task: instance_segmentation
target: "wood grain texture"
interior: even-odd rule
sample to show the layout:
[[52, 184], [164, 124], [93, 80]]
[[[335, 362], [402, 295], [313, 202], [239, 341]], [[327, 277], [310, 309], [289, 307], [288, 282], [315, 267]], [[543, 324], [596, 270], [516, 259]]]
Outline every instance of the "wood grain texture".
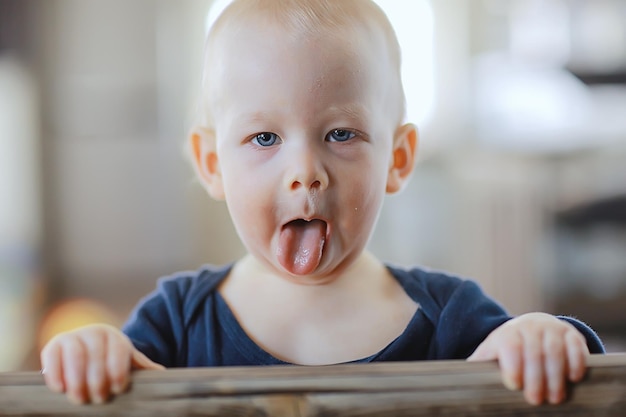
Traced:
[[462, 361], [404, 362], [305, 367], [294, 366], [201, 368], [173, 369], [162, 371], [139, 371], [134, 374], [131, 389], [104, 405], [77, 406], [70, 404], [63, 395], [52, 393], [45, 386], [40, 373], [0, 373], [0, 416], [214, 416], [234, 417], [253, 416], [343, 417], [476, 416], [520, 417], [531, 416], [565, 416], [626, 417], [626, 354], [592, 355], [586, 380], [571, 387], [568, 401], [563, 405], [534, 407], [525, 403], [521, 393], [506, 390], [501, 383], [496, 363], [470, 363]]

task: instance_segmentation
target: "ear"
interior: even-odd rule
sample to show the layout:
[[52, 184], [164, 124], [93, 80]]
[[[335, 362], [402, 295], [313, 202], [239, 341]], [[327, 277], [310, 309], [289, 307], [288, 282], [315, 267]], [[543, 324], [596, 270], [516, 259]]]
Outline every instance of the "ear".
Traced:
[[389, 169], [386, 190], [389, 194], [395, 193], [401, 190], [412, 172], [414, 167], [418, 141], [418, 134], [416, 126], [412, 124], [405, 124], [397, 129], [394, 136], [392, 154], [392, 160]]
[[196, 173], [211, 197], [217, 200], [224, 200], [224, 192], [222, 178], [216, 148], [216, 140], [214, 132], [209, 129], [201, 127], [196, 127], [191, 132], [189, 136], [189, 147], [191, 151], [192, 160]]

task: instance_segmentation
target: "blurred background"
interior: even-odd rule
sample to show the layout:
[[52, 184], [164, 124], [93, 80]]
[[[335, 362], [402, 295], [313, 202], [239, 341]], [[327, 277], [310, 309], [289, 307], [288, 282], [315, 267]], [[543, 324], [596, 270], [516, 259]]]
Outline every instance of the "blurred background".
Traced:
[[[404, 78], [409, 104], [409, 118], [420, 127], [420, 158], [411, 184], [400, 194], [388, 198], [369, 248], [382, 259], [395, 264], [429, 266], [473, 278], [514, 314], [537, 310], [574, 316], [594, 326], [612, 352], [626, 349], [626, 0], [378, 0], [395, 25], [404, 50]], [[191, 123], [200, 80], [203, 39], [208, 26], [225, 2], [205, 0], [0, 0], [0, 365], [0, 371], [39, 369], [38, 350], [57, 331], [98, 320], [121, 325], [134, 304], [152, 289], [160, 276], [210, 263], [223, 264], [244, 254], [223, 204], [211, 201], [196, 181], [182, 149]]]

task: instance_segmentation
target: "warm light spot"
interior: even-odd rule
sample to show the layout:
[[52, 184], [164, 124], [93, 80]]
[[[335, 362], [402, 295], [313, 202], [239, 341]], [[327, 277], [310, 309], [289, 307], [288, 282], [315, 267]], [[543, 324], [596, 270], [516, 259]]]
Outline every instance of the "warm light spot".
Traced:
[[38, 342], [40, 350], [52, 337], [59, 333], [72, 330], [89, 324], [102, 323], [110, 324], [116, 326], [120, 326], [121, 320], [106, 306], [94, 300], [86, 299], [71, 299], [59, 303], [51, 308], [44, 317], [40, 325], [38, 337]]

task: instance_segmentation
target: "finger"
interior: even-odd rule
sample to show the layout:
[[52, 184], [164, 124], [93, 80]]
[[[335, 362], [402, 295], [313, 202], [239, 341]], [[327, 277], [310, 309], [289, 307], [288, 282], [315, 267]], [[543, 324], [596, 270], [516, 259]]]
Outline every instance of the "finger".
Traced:
[[545, 377], [548, 393], [548, 398], [550, 403], [555, 404], [562, 402], [565, 397], [565, 384], [567, 368], [565, 347], [564, 338], [559, 334], [552, 332], [545, 333], [543, 345]]
[[524, 375], [523, 379], [524, 393], [526, 399], [530, 404], [538, 405], [542, 403], [545, 395], [545, 383], [543, 349], [543, 337], [541, 333], [535, 332], [530, 332], [524, 336]]
[[521, 337], [518, 333], [513, 333], [508, 336], [499, 353], [499, 357], [498, 359], [503, 383], [508, 390], [520, 390], [523, 386], [523, 380], [524, 356], [523, 341]]
[[569, 379], [573, 382], [579, 382], [585, 375], [587, 367], [587, 360], [589, 355], [589, 351], [584, 337], [576, 330], [571, 330], [566, 333], [565, 338], [566, 347], [569, 372]]
[[154, 362], [137, 349], [133, 349], [131, 362], [133, 369], [138, 369], [159, 370], [163, 370], [166, 368], [162, 365]]
[[108, 398], [109, 392], [109, 384], [106, 372], [106, 360], [107, 352], [105, 342], [105, 337], [100, 331], [94, 331], [88, 333], [83, 336], [82, 341], [87, 350], [86, 380], [91, 401], [98, 404], [105, 402]]
[[108, 376], [111, 386], [111, 392], [117, 395], [126, 391], [129, 384], [129, 376], [131, 369], [131, 355], [132, 347], [129, 342], [120, 338], [115, 334], [108, 334], [106, 343], [108, 348], [107, 367]]
[[86, 356], [85, 349], [81, 341], [74, 337], [63, 342], [62, 347], [62, 358], [66, 391], [68, 397], [73, 403], [82, 404], [87, 401], [87, 395], [85, 375], [86, 369]]
[[60, 342], [59, 344], [54, 338], [45, 346], [41, 353], [40, 358], [42, 366], [42, 372], [46, 384], [52, 391], [60, 393], [65, 390], [65, 385], [63, 379], [62, 355]]

